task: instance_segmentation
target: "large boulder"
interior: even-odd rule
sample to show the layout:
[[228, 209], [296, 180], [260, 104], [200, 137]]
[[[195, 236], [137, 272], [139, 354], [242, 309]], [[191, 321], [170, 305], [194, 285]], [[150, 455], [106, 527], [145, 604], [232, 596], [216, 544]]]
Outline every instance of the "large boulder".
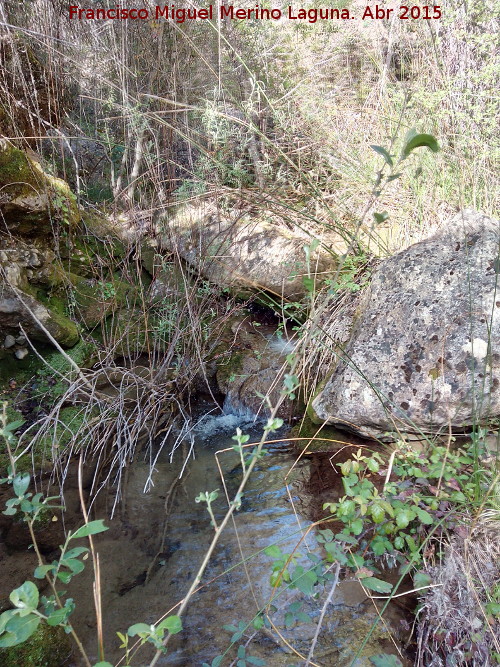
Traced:
[[453, 219], [434, 236], [412, 246], [381, 263], [362, 299], [351, 336], [333, 372], [310, 406], [314, 420], [344, 426], [368, 437], [379, 436], [395, 430], [433, 432], [450, 428], [459, 429], [500, 416], [500, 222], [467, 209]]
[[[243, 296], [262, 289], [279, 299], [298, 300], [305, 296], [310, 286], [304, 279], [309, 277], [304, 246], [311, 246], [311, 237], [296, 228], [289, 229], [275, 220], [267, 220], [247, 214], [237, 216], [223, 215], [216, 211], [208, 210], [201, 207], [184, 207], [163, 220], [160, 226], [161, 244], [169, 250], [177, 253], [199, 273], [213, 282]], [[341, 237], [331, 237], [313, 251], [310, 258], [310, 272], [316, 275], [318, 282], [335, 272], [339, 265], [338, 255], [347, 252], [347, 245]]]

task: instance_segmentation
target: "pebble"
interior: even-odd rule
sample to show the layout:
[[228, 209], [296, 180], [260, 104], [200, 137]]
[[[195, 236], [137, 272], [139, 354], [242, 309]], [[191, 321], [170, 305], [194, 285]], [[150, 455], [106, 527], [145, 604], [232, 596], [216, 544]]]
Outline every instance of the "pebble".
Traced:
[[22, 336], [17, 337], [16, 340], [16, 344], [23, 346], [27, 341], [26, 337], [21, 335]]
[[19, 360], [21, 360], [25, 358], [29, 353], [27, 349], [25, 348], [19, 348], [21, 349], [17, 349], [15, 353], [15, 357]]
[[16, 343], [14, 336], [10, 335], [5, 336], [4, 345], [5, 348], [9, 348], [13, 347]]

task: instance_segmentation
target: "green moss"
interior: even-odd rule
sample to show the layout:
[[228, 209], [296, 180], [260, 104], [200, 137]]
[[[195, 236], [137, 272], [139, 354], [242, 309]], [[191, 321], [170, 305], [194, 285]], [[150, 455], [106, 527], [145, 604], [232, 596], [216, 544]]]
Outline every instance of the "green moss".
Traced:
[[[139, 309], [119, 311], [105, 321], [102, 328], [103, 335], [103, 339], [107, 341], [107, 344], [112, 346], [118, 356], [127, 356], [130, 354], [139, 354], [147, 350], [149, 343], [149, 334], [155, 330], [155, 321], [154, 317], [150, 317], [146, 320], [144, 313]], [[161, 342], [159, 339], [157, 347], [161, 347]]]
[[[22, 213], [21, 220], [17, 214], [16, 225], [20, 231], [33, 231], [35, 222], [47, 221], [51, 218], [61, 221], [70, 227], [76, 225], [80, 217], [75, 196], [66, 182], [45, 172], [41, 164], [6, 140], [0, 140], [0, 187], [8, 198], [7, 204], [3, 205], [7, 209], [15, 212], [19, 209]], [[25, 203], [32, 201], [34, 197], [46, 197], [46, 206], [37, 207], [29, 214], [30, 205]]]
[[17, 195], [26, 190], [27, 185], [39, 186], [40, 183], [36, 176], [36, 171], [33, 170], [32, 166], [25, 153], [24, 153], [5, 140], [0, 143], [0, 184], [3, 186], [8, 186], [10, 196], [14, 193]]
[[4, 667], [61, 667], [67, 663], [72, 653], [72, 647], [68, 636], [62, 628], [52, 627], [42, 623], [34, 634], [25, 642], [17, 646], [0, 649], [0, 664]]
[[51, 333], [61, 346], [69, 348], [73, 347], [80, 340], [80, 333], [76, 324], [71, 320], [63, 315], [51, 310], [50, 313], [50, 321], [45, 322], [46, 329]]
[[227, 392], [234, 378], [240, 374], [243, 368], [244, 356], [242, 352], [234, 352], [228, 357], [224, 358], [217, 366], [217, 379], [219, 387], [223, 392]]
[[53, 445], [58, 449], [62, 449], [71, 443], [81, 431], [85, 423], [90, 418], [84, 407], [66, 407], [59, 411], [57, 425], [43, 435], [43, 437], [37, 438], [36, 447], [42, 457], [47, 458], [47, 453], [51, 452]]
[[[102, 257], [104, 254], [117, 259], [123, 259], [128, 254], [128, 249], [126, 245], [119, 237], [112, 223], [103, 215], [87, 212], [81, 215], [83, 224], [80, 231], [82, 232], [79, 239], [74, 238], [76, 244], [81, 250], [93, 253]], [[106, 243], [106, 253], [103, 253], [103, 239]]]
[[333, 370], [327, 377], [318, 384], [316, 388], [313, 395], [308, 402], [306, 409], [307, 416], [313, 424], [320, 425], [324, 423], [324, 422], [316, 413], [312, 405], [313, 401], [321, 392], [330, 378], [333, 373]]
[[121, 308], [133, 308], [137, 299], [136, 289], [131, 285], [113, 278], [108, 281], [101, 281], [97, 282], [84, 279], [72, 274], [71, 278], [74, 286], [73, 296], [76, 307], [76, 312], [87, 329], [93, 329], [112, 313]]

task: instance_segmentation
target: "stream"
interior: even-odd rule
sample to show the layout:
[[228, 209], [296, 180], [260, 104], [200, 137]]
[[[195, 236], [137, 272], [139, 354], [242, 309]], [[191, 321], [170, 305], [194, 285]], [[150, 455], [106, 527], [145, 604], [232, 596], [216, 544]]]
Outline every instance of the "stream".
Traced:
[[[232, 438], [238, 425], [253, 443], [260, 439], [263, 425], [250, 422], [248, 414], [207, 415], [199, 420], [191, 434], [174, 450], [167, 444], [157, 456], [151, 477], [152, 452], [139, 457], [128, 469], [122, 500], [113, 518], [105, 520], [110, 529], [96, 538], [102, 572], [101, 577], [105, 659], [116, 664], [123, 654], [117, 634], [136, 622], [154, 623], [181, 601], [197, 571], [213, 534], [205, 504], [194, 501], [200, 492], [220, 490], [213, 507], [217, 522], [224, 516], [227, 505], [217, 463], [218, 459], [229, 495], [232, 499], [242, 477], [239, 455], [232, 450], [219, 453], [235, 444]], [[199, 666], [226, 652], [223, 665], [236, 664], [237, 646], [246, 645], [246, 655], [263, 660], [269, 667], [304, 665], [330, 585], [315, 600], [282, 586], [274, 600], [270, 579], [273, 559], [262, 551], [274, 543], [287, 555], [293, 552], [309, 525], [308, 508], [313, 499], [308, 488], [311, 460], [304, 458], [297, 463], [297, 453], [285, 442], [271, 445], [257, 466], [244, 493], [241, 507], [225, 530], [202, 580], [202, 588], [193, 598], [183, 619], [183, 631], [172, 637], [167, 654], [162, 656], [157, 665]], [[356, 581], [340, 581], [323, 618], [312, 665], [335, 666], [350, 665], [378, 613]], [[71, 618], [92, 660], [98, 661], [92, 591], [93, 573], [89, 562], [84, 572], [73, 579], [68, 589], [78, 606]], [[404, 615], [392, 605], [354, 665], [373, 665], [365, 656], [385, 652], [398, 654], [389, 634], [400, 638]], [[277, 608], [272, 617], [282, 637], [268, 629], [254, 630], [251, 619], [270, 602]], [[312, 566], [305, 554], [309, 548], [321, 556], [312, 530], [299, 546], [298, 565]], [[287, 628], [283, 620], [290, 603], [311, 617]], [[101, 493], [92, 509], [95, 517], [109, 516], [113, 498]], [[232, 632], [222, 626], [243, 622], [244, 636], [231, 648]], [[155, 652], [147, 645], [129, 663], [147, 665]], [[200, 414], [211, 409], [211, 405], [200, 406]]]

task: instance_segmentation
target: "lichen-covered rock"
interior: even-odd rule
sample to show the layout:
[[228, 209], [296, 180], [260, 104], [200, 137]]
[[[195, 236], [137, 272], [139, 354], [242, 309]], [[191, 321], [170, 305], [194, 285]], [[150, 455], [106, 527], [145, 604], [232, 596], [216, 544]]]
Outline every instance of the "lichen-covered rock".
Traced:
[[0, 137], [0, 210], [3, 225], [6, 225], [11, 233], [38, 236], [46, 236], [51, 233], [51, 222], [57, 222], [72, 227], [79, 221], [79, 214], [75, 197], [66, 182], [47, 173], [35, 157], [20, 150], [7, 140]]
[[351, 337], [345, 348], [343, 357], [312, 403], [312, 411], [316, 420], [344, 426], [368, 437], [398, 430], [433, 432], [450, 427], [459, 429], [500, 415], [500, 222], [468, 209], [455, 217], [433, 237], [416, 244], [381, 263], [363, 297]]
[[[308, 293], [306, 280], [309, 276], [304, 246], [310, 246], [312, 238], [296, 229], [291, 230], [275, 222], [246, 215], [232, 218], [198, 208], [183, 208], [170, 218], [164, 220], [161, 231], [161, 244], [171, 251], [176, 252], [197, 271], [213, 282], [243, 296], [259, 290], [265, 290], [279, 299], [298, 300]], [[321, 245], [311, 253], [309, 269], [319, 282], [335, 272], [339, 264], [338, 255], [347, 251], [346, 243], [339, 237], [329, 239], [330, 253]]]

